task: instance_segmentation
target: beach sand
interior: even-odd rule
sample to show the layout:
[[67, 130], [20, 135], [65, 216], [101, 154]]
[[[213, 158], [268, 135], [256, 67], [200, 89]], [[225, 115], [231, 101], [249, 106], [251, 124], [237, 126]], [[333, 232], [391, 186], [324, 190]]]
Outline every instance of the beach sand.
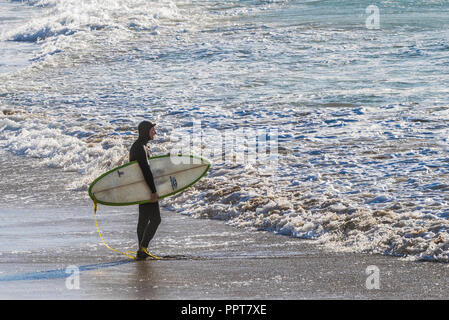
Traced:
[[[9, 256], [4, 254], [0, 256], [2, 272], [0, 279], [0, 299], [277, 299], [446, 299], [448, 295], [448, 264], [404, 261], [399, 258], [364, 254], [334, 253], [323, 251], [311, 242], [265, 232], [238, 230], [219, 221], [193, 218], [165, 211], [162, 223], [155, 240], [159, 244], [155, 252], [166, 259], [131, 262], [124, 256], [113, 252], [102, 246], [93, 254], [80, 250], [79, 254], [59, 252], [56, 262], [50, 262], [51, 256], [31, 254]], [[379, 289], [367, 289], [367, 266], [377, 266], [379, 273]], [[79, 283], [75, 287], [72, 272], [64, 273], [70, 264], [80, 268]], [[164, 254], [164, 238], [171, 238], [170, 254]], [[173, 243], [179, 243], [179, 248], [174, 248]]]

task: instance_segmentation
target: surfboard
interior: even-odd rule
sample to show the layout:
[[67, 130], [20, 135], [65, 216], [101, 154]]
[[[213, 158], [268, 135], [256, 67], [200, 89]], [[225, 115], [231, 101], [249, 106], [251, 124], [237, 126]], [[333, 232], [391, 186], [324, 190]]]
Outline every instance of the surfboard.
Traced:
[[[141, 204], [150, 202], [151, 196], [151, 191], [146, 182], [137, 161], [133, 161], [115, 168], [103, 174], [93, 181], [88, 190], [90, 198], [100, 204], [114, 206], [121, 206]], [[206, 174], [209, 169], [211, 164], [208, 160], [192, 155], [172, 155], [168, 154], [148, 158], [154, 181], [160, 199], [176, 194], [188, 188], [200, 180]]]

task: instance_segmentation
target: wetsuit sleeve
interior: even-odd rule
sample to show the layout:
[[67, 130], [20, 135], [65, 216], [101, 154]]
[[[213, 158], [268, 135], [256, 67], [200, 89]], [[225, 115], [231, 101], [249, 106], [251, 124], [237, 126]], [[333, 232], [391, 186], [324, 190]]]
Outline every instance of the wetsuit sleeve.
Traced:
[[154, 182], [153, 176], [149, 165], [146, 157], [146, 153], [143, 147], [139, 147], [135, 149], [135, 158], [137, 161], [142, 171], [144, 177], [152, 193], [156, 193], [157, 191]]

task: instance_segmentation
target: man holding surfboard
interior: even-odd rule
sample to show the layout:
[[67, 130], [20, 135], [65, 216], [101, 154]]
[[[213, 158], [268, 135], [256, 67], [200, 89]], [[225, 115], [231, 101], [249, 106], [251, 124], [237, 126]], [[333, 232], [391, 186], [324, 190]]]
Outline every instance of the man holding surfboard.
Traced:
[[[91, 183], [88, 190], [89, 196], [94, 202], [95, 221], [99, 235], [105, 246], [111, 250], [125, 255], [133, 259], [142, 260], [150, 256], [158, 260], [158, 257], [150, 254], [147, 249], [149, 243], [155, 235], [161, 220], [158, 200], [183, 191], [192, 186], [205, 176], [211, 165], [208, 160], [190, 154], [167, 154], [148, 157], [147, 143], [154, 138], [156, 133], [154, 124], [148, 121], [143, 121], [138, 126], [139, 137], [132, 146], [129, 154], [130, 162], [119, 166], [101, 175]], [[139, 248], [136, 257], [130, 255], [133, 251], [122, 252], [109, 246], [104, 240], [98, 226], [96, 215], [98, 204], [117, 206], [139, 205], [139, 216], [137, 227], [138, 244]]]
[[155, 124], [148, 121], [142, 121], [138, 126], [138, 130], [139, 136], [130, 149], [129, 160], [133, 161], [137, 160], [146, 182], [151, 190], [151, 202], [143, 204], [139, 204], [139, 215], [137, 227], [137, 231], [139, 250], [137, 251], [136, 260], [144, 260], [150, 255], [147, 250], [148, 244], [154, 236], [161, 221], [158, 199], [159, 197], [156, 188], [151, 170], [148, 162], [147, 143], [154, 138], [155, 133]]

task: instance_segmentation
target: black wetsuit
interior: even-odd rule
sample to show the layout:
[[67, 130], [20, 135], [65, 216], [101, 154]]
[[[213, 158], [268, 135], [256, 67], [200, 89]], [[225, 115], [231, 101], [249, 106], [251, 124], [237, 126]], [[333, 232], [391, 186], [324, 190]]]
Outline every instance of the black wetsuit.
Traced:
[[[161, 221], [160, 211], [158, 202], [153, 203], [139, 204], [139, 215], [137, 227], [137, 234], [139, 247], [143, 247], [147, 248], [149, 243], [154, 236]], [[152, 193], [156, 193], [157, 191], [154, 183], [153, 176], [148, 163], [146, 151], [144, 147], [150, 139], [149, 132], [152, 126], [151, 123], [144, 121], [140, 127], [139, 125], [139, 138], [135, 141], [130, 150], [129, 160], [132, 161], [137, 160], [147, 183]]]

